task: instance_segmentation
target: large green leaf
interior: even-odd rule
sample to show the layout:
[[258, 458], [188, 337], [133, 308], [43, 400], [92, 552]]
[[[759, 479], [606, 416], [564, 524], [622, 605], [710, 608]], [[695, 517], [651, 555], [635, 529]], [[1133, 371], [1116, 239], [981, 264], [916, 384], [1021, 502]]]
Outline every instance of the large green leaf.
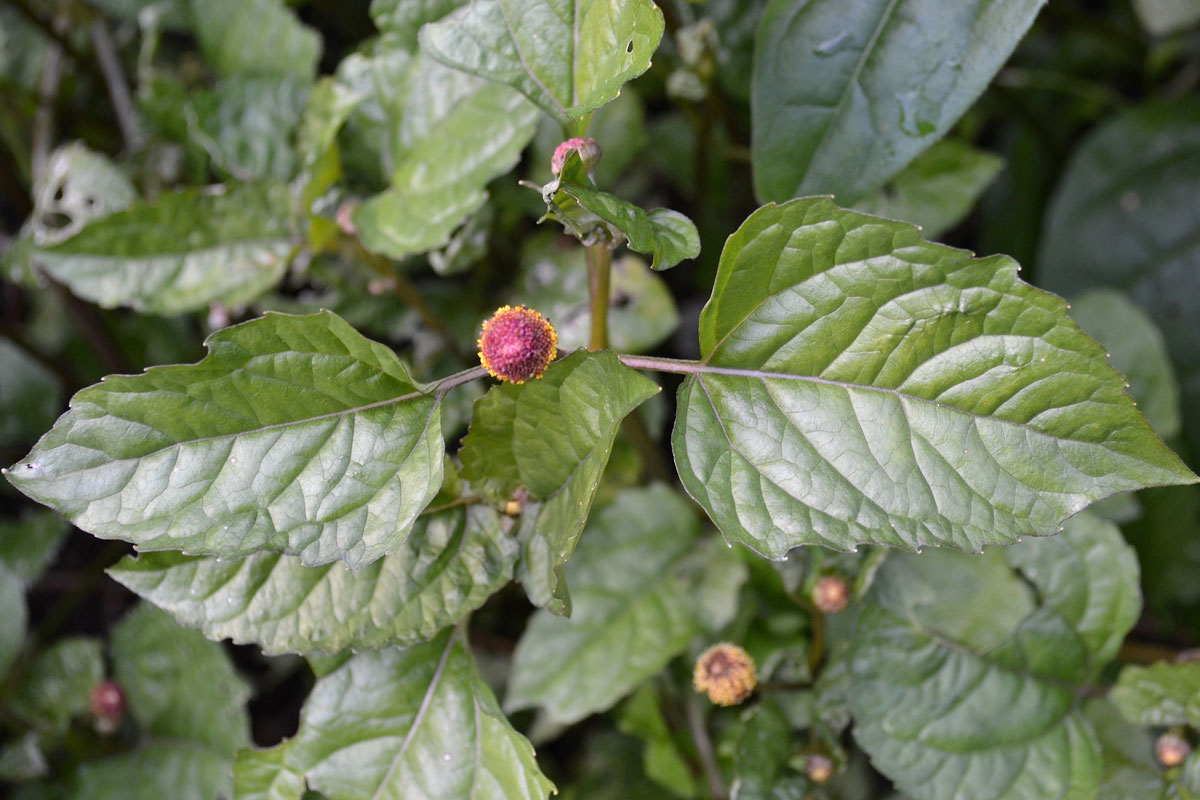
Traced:
[[371, 0], [370, 14], [376, 25], [381, 31], [398, 37], [409, 50], [416, 50], [418, 41], [418, 31], [424, 24], [441, 19], [470, 0], [421, 0], [417, 3], [410, 0]]
[[287, 187], [270, 183], [237, 185], [209, 191], [186, 189], [162, 194], [155, 199], [139, 201], [124, 210], [95, 221], [62, 243], [38, 250], [32, 258], [53, 277], [70, 287], [75, 294], [106, 307], [126, 305], [147, 313], [176, 314], [207, 308], [212, 301], [235, 304], [248, 302], [275, 285], [281, 279], [297, 241], [298, 228]]
[[180, 623], [201, 629], [209, 638], [259, 644], [266, 653], [359, 650], [409, 644], [427, 639], [481, 605], [495, 591], [510, 580], [518, 549], [516, 541], [500, 529], [498, 513], [485, 505], [467, 509], [459, 508], [420, 518], [400, 549], [360, 569], [348, 570], [342, 566], [304, 567], [296, 557], [265, 553], [233, 561], [168, 553], [145, 554], [136, 560], [127, 559], [108, 571], [116, 580], [175, 616]]
[[4, 710], [35, 730], [47, 735], [60, 736], [66, 732], [72, 717], [83, 716], [88, 710], [91, 690], [104, 679], [104, 658], [101, 640], [85, 637], [67, 637], [57, 641], [38, 655], [4, 705]]
[[808, 783], [805, 778], [787, 769], [786, 765], [793, 752], [792, 733], [787, 719], [778, 707], [770, 702], [760, 702], [746, 712], [740, 721], [734, 742], [735, 775], [732, 790], [732, 795], [740, 800], [801, 800], [807, 796]]
[[436, 395], [423, 392], [391, 350], [362, 337], [340, 318], [325, 312], [301, 318], [275, 314], [216, 332], [208, 341], [209, 356], [195, 365], [154, 367], [137, 376], [114, 376], [75, 395], [71, 407], [25, 459], [5, 472], [11, 482], [31, 497], [60, 511], [79, 527], [99, 537], [127, 539], [143, 550], [179, 550], [231, 558], [268, 550], [299, 555], [305, 566], [342, 560], [353, 567], [366, 564], [401, 546], [414, 520], [440, 488], [444, 453]]
[[948, 4], [935, 0], [771, 0], [761, 20], [755, 50], [752, 98], [754, 180], [759, 199], [781, 201], [803, 194], [834, 193], [841, 202], [851, 204], [882, 185], [949, 130], [987, 85], [1023, 36], [1045, 0], [1016, 0], [1004, 3], [976, 0]]
[[[1186, 407], [1196, 407], [1200, 400], [1200, 317], [1194, 313], [1194, 299], [1200, 296], [1200, 272], [1195, 266], [1200, 256], [1200, 237], [1196, 234], [1197, 184], [1200, 180], [1200, 99], [1189, 98], [1167, 103], [1156, 103], [1125, 112], [1095, 130], [1073, 154], [1047, 213], [1038, 266], [1039, 281], [1051, 290], [1071, 297], [1093, 287], [1109, 287], [1127, 292], [1161, 329], [1178, 371]], [[1200, 424], [1185, 419], [1185, 429], [1192, 444], [1200, 444]]]
[[1200, 662], [1170, 663], [1161, 662], [1148, 666], [1129, 666], [1124, 669], [1110, 695], [1111, 701], [1126, 719], [1137, 724], [1151, 726], [1189, 725], [1200, 726]]
[[292, 74], [274, 76], [235, 76], [222, 81], [215, 89], [191, 93], [185, 107], [191, 139], [207, 152], [216, 168], [231, 178], [244, 181], [269, 178], [286, 180], [293, 176], [296, 160], [292, 144], [293, 134], [301, 118], [310, 89], [309, 82]]
[[557, 723], [572, 724], [591, 714], [605, 710], [664, 667], [671, 658], [681, 652], [697, 627], [684, 581], [670, 570], [691, 550], [698, 533], [697, 519], [685, 500], [662, 484], [646, 489], [624, 491], [591, 521], [565, 573], [572, 588], [572, 614], [567, 619], [543, 610], [536, 612], [516, 648], [505, 706], [508, 710], [539, 706]]
[[816, 543], [842, 550], [869, 543], [911, 548], [937, 543], [965, 550], [1055, 532], [1064, 518], [1108, 494], [1149, 485], [1195, 482], [1197, 478], [1159, 441], [1123, 390], [1123, 378], [1105, 363], [1104, 350], [1068, 320], [1064, 301], [1019, 281], [1015, 262], [1003, 256], [975, 259], [967, 252], [925, 242], [913, 226], [840, 210], [827, 199], [811, 198], [761, 208], [726, 242], [712, 298], [700, 316], [701, 366], [681, 387], [673, 442], [680, 479], [727, 536], [768, 557], [779, 558], [794, 546]]
[[1153, 740], [1147, 731], [1128, 723], [1105, 698], [1095, 697], [1087, 700], [1083, 705], [1083, 711], [1095, 731], [1101, 746], [1103, 773], [1098, 800], [1160, 800], [1164, 789], [1163, 770], [1153, 756]]
[[647, 70], [665, 27], [662, 12], [649, 0], [538, 0], [532, 3], [515, 0], [475, 0], [438, 22], [426, 25], [420, 32], [421, 49], [450, 66], [515, 87], [565, 126], [615, 98], [623, 84]]
[[230, 776], [231, 758], [223, 753], [187, 742], [173, 742], [166, 740], [151, 740], [131, 751], [107, 758], [84, 762], [74, 774], [68, 796], [74, 800], [197, 800], [212, 800], [229, 797], [232, 785]]
[[301, 22], [283, 0], [190, 0], [194, 27], [201, 49], [209, 62], [223, 77], [241, 73], [273, 75], [291, 74], [312, 81], [321, 51], [321, 36]]
[[250, 686], [234, 670], [220, 644], [207, 641], [200, 633], [180, 628], [166, 613], [142, 603], [113, 629], [111, 643], [114, 672], [128, 699], [129, 712], [145, 736], [180, 740], [230, 756], [236, 748], [249, 745], [249, 719], [244, 706], [250, 695]]
[[433, 641], [400, 650], [392, 649], [359, 654], [317, 683], [304, 706], [297, 736], [273, 749], [241, 751], [234, 768], [236, 796], [245, 800], [299, 798], [305, 785], [334, 800], [392, 797], [428, 800], [546, 798], [555, 786], [539, 772], [531, 745], [504, 719], [488, 686], [479, 678], [469, 653], [457, 634], [447, 632]]
[[701, 245], [698, 232], [691, 220], [681, 213], [665, 208], [655, 208], [648, 212], [636, 205], [611, 194], [598, 190], [583, 166], [578, 151], [571, 151], [564, 163], [560, 177], [543, 187], [543, 197], [547, 205], [546, 217], [557, 220], [572, 234], [586, 244], [596, 241], [619, 241], [625, 239], [631, 249], [652, 256], [652, 270], [665, 270], [685, 259], [694, 258], [699, 254]]
[[1094, 797], [1101, 774], [1099, 742], [1077, 705], [1076, 687], [1093, 678], [1134, 622], [1139, 610], [1136, 561], [1115, 527], [1088, 513], [1072, 519], [1061, 538], [1028, 541], [978, 557], [941, 551], [894, 556], [884, 564], [861, 613], [855, 635], [850, 700], [856, 722], [855, 737], [877, 767], [907, 793], [928, 800], [993, 798], [1041, 800]]
[[1162, 334], [1153, 321], [1124, 295], [1112, 290], [1092, 290], [1072, 302], [1071, 315], [1084, 331], [1106, 347], [1111, 364], [1127, 377], [1131, 394], [1160, 437], [1169, 439], [1179, 434], [1181, 423], [1179, 388]]
[[914, 160], [886, 186], [855, 203], [855, 209], [870, 214], [911, 222], [920, 226], [925, 237], [933, 240], [960, 222], [1004, 167], [1004, 159], [956, 140], [948, 139], [936, 143]]
[[542, 378], [521, 384], [502, 384], [477, 401], [469, 432], [460, 451], [463, 477], [477, 490], [500, 504], [514, 498], [520, 489], [531, 502], [522, 511], [519, 534], [523, 543], [523, 557], [517, 572], [533, 603], [563, 614], [570, 612], [570, 601], [561, 574], [580, 536], [621, 420], [660, 389], [655, 383], [619, 363], [615, 354], [578, 352], [551, 365]]
[[447, 67], [421, 52], [411, 53], [397, 37], [386, 36], [377, 42], [371, 56], [355, 55], [344, 61], [339, 71], [343, 82], [369, 98], [356, 114], [373, 122], [383, 150], [384, 168], [390, 176], [390, 188], [360, 205], [352, 216], [363, 244], [370, 250], [396, 258], [445, 244], [453, 230], [487, 199], [486, 182], [512, 168], [534, 132], [537, 110], [515, 91]]

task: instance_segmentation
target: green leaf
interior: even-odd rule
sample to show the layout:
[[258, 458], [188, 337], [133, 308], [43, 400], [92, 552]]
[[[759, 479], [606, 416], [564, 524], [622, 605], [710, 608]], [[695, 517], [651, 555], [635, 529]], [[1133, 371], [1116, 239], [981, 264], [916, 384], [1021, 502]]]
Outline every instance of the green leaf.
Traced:
[[63, 393], [57, 377], [45, 366], [6, 339], [0, 339], [0, 375], [4, 376], [0, 384], [0, 445], [27, 446], [37, 432], [47, 428], [61, 409]]
[[[1050, 290], [1070, 297], [1097, 286], [1124, 290], [1161, 329], [1184, 392], [1184, 408], [1195, 408], [1200, 401], [1200, 318], [1194, 312], [1194, 298], [1200, 296], [1200, 272], [1194, 268], [1200, 253], [1193, 210], [1196, 186], [1200, 178], [1200, 100], [1191, 97], [1168, 103], [1155, 103], [1124, 112], [1093, 131], [1072, 155], [1048, 210], [1038, 260], [1040, 281]], [[1184, 422], [1191, 443], [1200, 445], [1200, 427]]]
[[744, 800], [802, 800], [806, 795], [807, 781], [793, 773], [789, 775], [785, 765], [792, 752], [792, 733], [786, 719], [777, 706], [769, 702], [760, 702], [745, 713], [737, 730], [734, 746], [735, 760], [735, 777], [731, 788], [732, 796]]
[[560, 222], [566, 230], [587, 245], [595, 241], [619, 241], [625, 237], [631, 249], [652, 256], [651, 270], [666, 270], [683, 260], [697, 257], [700, 251], [700, 238], [694, 223], [683, 214], [669, 209], [657, 208], [648, 212], [614, 195], [599, 191], [585, 172], [578, 151], [572, 151], [564, 163], [560, 177], [543, 187], [543, 197], [547, 205], [546, 217]]
[[317, 683], [306, 702], [297, 736], [273, 749], [241, 751], [234, 767], [237, 798], [299, 798], [305, 784], [333, 800], [370, 797], [420, 797], [453, 800], [472, 798], [546, 798], [555, 786], [537, 769], [531, 744], [513, 729], [498, 708], [490, 689], [479, 677], [468, 651], [457, 635], [447, 632], [433, 641], [400, 650], [391, 649], [360, 654]]
[[661, 669], [684, 648], [696, 629], [684, 580], [670, 571], [690, 550], [698, 533], [697, 519], [685, 500], [662, 484], [646, 489], [624, 491], [592, 520], [565, 572], [572, 589], [572, 613], [568, 619], [543, 610], [534, 613], [515, 651], [505, 706], [509, 711], [538, 705], [556, 723], [567, 725], [608, 708]]
[[1115, 527], [1087, 513], [1071, 520], [1062, 537], [1029, 541], [977, 557], [941, 551], [891, 557], [882, 567], [858, 619], [851, 665], [854, 689], [849, 696], [856, 722], [855, 737], [878, 768], [908, 794], [932, 800], [984, 798], [1094, 798], [1101, 772], [1099, 742], [1077, 705], [1075, 686], [1094, 678], [1138, 616], [1137, 563]]
[[[554, 323], [560, 349], [571, 351], [587, 346], [590, 330], [588, 278], [585, 249], [574, 245], [563, 248], [563, 237], [553, 234], [530, 238], [522, 251], [522, 272], [514, 292], [514, 301], [538, 310]], [[628, 255], [613, 260], [610, 275], [611, 299], [608, 315], [609, 345], [617, 352], [645, 352], [664, 342], [678, 327], [680, 318], [672, 294], [662, 278], [654, 274], [639, 257]]]
[[652, 684], [647, 683], [637, 690], [622, 707], [617, 723], [618, 729], [625, 734], [638, 737], [644, 742], [643, 762], [645, 774], [676, 797], [691, 798], [699, 796], [699, 788], [695, 777], [670, 731], [659, 705], [659, 695]]
[[421, 0], [417, 3], [410, 0], [372, 0], [369, 11], [379, 31], [395, 36], [409, 51], [415, 51], [418, 43], [418, 32], [424, 24], [440, 20], [459, 7], [465, 5], [468, 0]]
[[81, 716], [89, 710], [89, 698], [91, 690], [104, 679], [104, 658], [101, 641], [86, 637], [69, 637], [57, 641], [41, 653], [25, 673], [24, 679], [5, 705], [5, 711], [14, 715], [34, 729], [49, 736], [61, 736], [66, 733], [72, 717]]
[[166, 613], [142, 603], [112, 630], [111, 645], [115, 676], [127, 695], [129, 712], [147, 736], [177, 739], [199, 748], [207, 748], [222, 754], [232, 754], [235, 749], [249, 744], [249, 720], [244, 706], [250, 695], [250, 686], [235, 672], [221, 645], [206, 640], [200, 633], [180, 628]]
[[523, 556], [517, 574], [534, 604], [569, 614], [570, 602], [561, 574], [580, 536], [621, 420], [660, 389], [652, 381], [621, 364], [612, 352], [578, 352], [551, 365], [542, 378], [527, 383], [497, 385], [477, 402], [470, 429], [461, 449], [462, 475], [475, 490], [499, 503], [509, 501], [520, 488], [532, 501], [521, 514], [519, 535], [523, 544]]
[[926, 239], [935, 239], [958, 224], [967, 214], [1004, 167], [1004, 159], [959, 141], [948, 139], [936, 143], [914, 160], [884, 188], [868, 195], [854, 205], [856, 210], [880, 216], [912, 222], [920, 226]]
[[295, 172], [296, 160], [292, 144], [293, 134], [300, 121], [310, 89], [310, 82], [293, 74], [259, 76], [241, 75], [225, 79], [215, 89], [192, 93], [183, 111], [188, 117], [190, 138], [206, 151], [218, 169], [235, 180], [246, 181], [270, 178], [287, 181]]
[[107, 758], [84, 762], [75, 773], [69, 792], [71, 800], [161, 800], [166, 797], [175, 800], [211, 800], [231, 796], [232, 781], [229, 774], [231, 759], [223, 753], [193, 743], [150, 740], [132, 751]]
[[293, 75], [310, 81], [314, 78], [321, 51], [321, 39], [317, 32], [300, 22], [283, 0], [191, 0], [193, 24], [201, 49], [209, 63], [224, 77], [242, 73], [261, 75]]
[[358, 111], [371, 115], [383, 141], [385, 166], [390, 175], [390, 188], [361, 204], [352, 215], [363, 245], [371, 251], [396, 258], [444, 245], [456, 227], [487, 200], [486, 182], [512, 169], [534, 132], [537, 110], [518, 93], [450, 68], [421, 53], [412, 54], [396, 39], [385, 37], [377, 43], [374, 56], [351, 56], [338, 71], [345, 83], [369, 98]]
[[287, 187], [275, 184], [248, 184], [209, 192], [193, 189], [164, 193], [92, 223], [70, 239], [38, 251], [33, 258], [53, 277], [68, 286], [75, 294], [106, 307], [125, 305], [146, 313], [177, 314], [206, 308], [214, 301], [232, 305], [248, 302], [275, 285], [285, 272], [298, 235]]
[[1158, 800], [1163, 797], [1164, 786], [1162, 768], [1153, 757], [1153, 740], [1146, 730], [1132, 725], [1123, 719], [1107, 699], [1097, 697], [1088, 699], [1083, 706], [1083, 711], [1095, 731], [1101, 746], [1104, 772], [1097, 800], [1129, 800], [1134, 797], [1143, 800]]
[[922, 0], [771, 0], [761, 20], [755, 49], [752, 85], [752, 150], [755, 186], [759, 199], [781, 201], [803, 194], [831, 193], [850, 205], [882, 185], [950, 129], [991, 80], [1026, 32], [1045, 0], [1021, 0], [1001, 4], [980, 0], [945, 5]]
[[1200, 22], [1200, 3], [1196, 0], [1133, 0], [1133, 6], [1140, 22], [1145, 29], [1156, 36], [1163, 36], [1184, 31]]
[[81, 143], [71, 143], [55, 150], [48, 159], [44, 174], [35, 190], [34, 209], [30, 222], [33, 239], [40, 247], [63, 241], [78, 232], [89, 222], [126, 208], [137, 199], [137, 191], [130, 179], [108, 158], [89, 149]]
[[913, 226], [840, 210], [827, 199], [813, 198], [760, 208], [730, 237], [723, 252], [712, 298], [700, 316], [701, 367], [681, 385], [673, 445], [681, 481], [730, 539], [773, 559], [804, 543], [845, 550], [864, 542], [914, 549], [930, 543], [977, 551], [982, 545], [1053, 533], [1067, 516], [1109, 494], [1150, 485], [1196, 482], [1196, 477], [1158, 440], [1123, 390], [1124, 381], [1104, 360], [1104, 350], [1068, 320], [1064, 301], [1019, 281], [1015, 262], [1001, 255], [977, 260], [964, 251], [925, 242]]
[[49, 765], [41, 747], [41, 737], [35, 731], [27, 731], [19, 738], [11, 740], [0, 746], [0, 780], [11, 782], [31, 780], [49, 774]]
[[305, 568], [296, 557], [264, 553], [233, 561], [168, 553], [142, 555], [138, 560], [126, 559], [108, 571], [114, 579], [175, 616], [181, 624], [201, 629], [210, 639], [230, 638], [237, 643], [257, 643], [266, 653], [359, 650], [409, 644], [427, 639], [465, 616], [511, 579], [518, 549], [517, 542], [500, 529], [498, 512], [483, 506], [453, 509], [421, 518], [398, 550], [360, 569], [350, 570], [341, 565]]
[[649, 0], [539, 0], [533, 3], [510, 0], [475, 0], [438, 22], [424, 26], [419, 36], [422, 49], [447, 65], [509, 85], [522, 92], [565, 126], [616, 98], [622, 85], [646, 71], [664, 31], [663, 13]]
[[361, 336], [336, 315], [325, 312], [301, 318], [275, 314], [216, 332], [208, 339], [209, 356], [195, 365], [154, 367], [137, 376], [114, 376], [75, 395], [71, 408], [23, 461], [4, 472], [11, 482], [31, 497], [58, 510], [79, 527], [99, 537], [126, 539], [144, 550], [176, 550], [232, 558], [267, 550], [298, 555], [306, 567], [341, 560], [352, 566], [363, 566], [400, 547], [416, 517], [441, 486], [443, 455], [437, 396], [423, 392], [391, 350]]
[[1123, 294], [1110, 290], [1093, 290], [1073, 302], [1071, 308], [1072, 316], [1083, 330], [1107, 348], [1110, 363], [1127, 378], [1130, 393], [1160, 437], [1170, 439], [1178, 434], [1181, 426], [1179, 388], [1162, 334], [1152, 320]]
[[28, 614], [24, 593], [24, 583], [6, 566], [0, 564], [0, 676], [5, 675], [21, 649], [23, 643]]
[[1120, 674], [1117, 684], [1110, 693], [1110, 700], [1127, 720], [1136, 724], [1150, 726], [1190, 725], [1200, 727], [1200, 662], [1171, 663], [1160, 662], [1147, 666], [1128, 666]]

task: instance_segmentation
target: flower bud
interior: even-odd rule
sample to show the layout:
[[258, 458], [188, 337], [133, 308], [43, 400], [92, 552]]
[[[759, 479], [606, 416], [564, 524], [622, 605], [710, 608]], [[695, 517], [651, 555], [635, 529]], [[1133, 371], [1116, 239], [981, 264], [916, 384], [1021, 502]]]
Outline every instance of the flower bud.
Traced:
[[744, 649], [729, 643], [720, 643], [706, 650], [695, 663], [694, 684], [697, 691], [705, 692], [714, 704], [725, 706], [737, 705], [750, 696], [757, 683], [755, 665], [752, 659]]
[[570, 151], [574, 150], [578, 151], [585, 171], [590, 174], [596, 169], [602, 154], [598, 143], [591, 138], [579, 137], [574, 137], [563, 142], [557, 147], [552, 157], [551, 166], [552, 173], [555, 177], [559, 176]]
[[481, 364], [492, 376], [504, 381], [520, 384], [527, 380], [540, 378], [557, 353], [557, 337], [553, 326], [537, 311], [521, 306], [503, 306], [488, 320], [484, 322], [478, 344]]
[[1191, 747], [1187, 740], [1175, 733], [1164, 733], [1155, 741], [1155, 755], [1161, 765], [1168, 768], [1177, 767], [1187, 758], [1191, 751]]
[[807, 757], [805, 768], [807, 777], [813, 782], [819, 784], [825, 783], [833, 776], [834, 770], [834, 765], [831, 759], [824, 755], [818, 754], [812, 754]]
[[108, 735], [116, 731], [126, 711], [126, 697], [124, 691], [116, 681], [110, 680], [105, 680], [93, 687], [89, 695], [89, 707], [94, 717], [95, 728], [100, 734]]
[[812, 591], [812, 600], [817, 609], [826, 614], [835, 614], [845, 609], [849, 603], [850, 597], [849, 588], [843, 579], [835, 576], [826, 576], [817, 581]]

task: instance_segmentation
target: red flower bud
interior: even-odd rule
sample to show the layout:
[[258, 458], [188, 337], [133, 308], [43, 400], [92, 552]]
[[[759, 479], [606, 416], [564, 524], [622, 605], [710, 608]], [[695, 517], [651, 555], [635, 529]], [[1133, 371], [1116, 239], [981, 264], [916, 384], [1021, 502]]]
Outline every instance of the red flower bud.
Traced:
[[812, 591], [812, 600], [814, 604], [822, 613], [834, 614], [846, 609], [850, 599], [849, 589], [844, 580], [835, 576], [826, 576], [817, 581]]
[[94, 686], [89, 695], [89, 707], [95, 718], [107, 720], [116, 720], [124, 715], [126, 707], [126, 700], [125, 693], [117, 682], [110, 680], [106, 680]]
[[579, 152], [582, 163], [586, 172], [592, 173], [598, 164], [602, 154], [599, 145], [593, 139], [582, 137], [574, 137], [563, 142], [557, 147], [552, 157], [551, 166], [552, 173], [555, 177], [559, 176], [570, 151], [575, 150]]
[[478, 345], [481, 364], [493, 376], [501, 380], [519, 384], [527, 380], [540, 378], [557, 353], [557, 337], [553, 326], [537, 311], [521, 306], [503, 306], [488, 320], [484, 322]]
[[714, 704], [725, 706], [736, 705], [750, 696], [757, 684], [755, 663], [744, 649], [729, 643], [720, 643], [706, 650], [695, 663], [694, 684], [697, 691], [705, 692]]

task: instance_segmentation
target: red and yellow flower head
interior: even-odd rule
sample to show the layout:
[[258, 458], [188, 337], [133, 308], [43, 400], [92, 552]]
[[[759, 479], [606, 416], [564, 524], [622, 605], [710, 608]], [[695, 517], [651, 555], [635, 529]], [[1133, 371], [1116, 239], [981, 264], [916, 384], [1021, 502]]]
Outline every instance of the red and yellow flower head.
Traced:
[[498, 309], [492, 317], [484, 322], [478, 344], [481, 364], [492, 376], [501, 380], [518, 384], [541, 377], [557, 353], [557, 335], [552, 325], [538, 311], [521, 306], [511, 307], [506, 305]]

